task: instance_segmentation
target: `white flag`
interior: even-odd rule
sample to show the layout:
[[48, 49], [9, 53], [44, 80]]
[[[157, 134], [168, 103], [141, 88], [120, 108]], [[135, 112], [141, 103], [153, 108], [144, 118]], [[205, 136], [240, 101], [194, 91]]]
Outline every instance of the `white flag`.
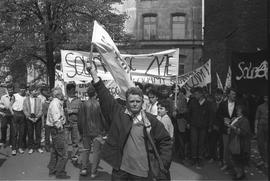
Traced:
[[218, 88], [223, 90], [223, 86], [219, 76], [217, 72], [216, 74], [217, 80], [217, 86]]
[[125, 100], [125, 94], [126, 90], [130, 87], [134, 87], [135, 86], [131, 79], [130, 73], [130, 69], [128, 65], [125, 60], [121, 56], [119, 51], [115, 44], [109, 35], [97, 21], [94, 21], [94, 28], [92, 38], [92, 42], [97, 48], [99, 52], [103, 58], [104, 62], [107, 66], [108, 69], [112, 75], [114, 79], [119, 86], [121, 91], [120, 97]]
[[224, 88], [224, 92], [225, 91], [229, 88], [231, 88], [231, 81], [232, 75], [230, 66], [229, 65], [228, 70], [226, 80]]

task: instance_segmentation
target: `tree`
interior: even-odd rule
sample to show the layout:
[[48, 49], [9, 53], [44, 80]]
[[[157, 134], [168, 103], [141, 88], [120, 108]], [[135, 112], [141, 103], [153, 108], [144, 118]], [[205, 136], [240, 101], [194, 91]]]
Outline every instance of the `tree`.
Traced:
[[49, 82], [51, 89], [54, 85], [55, 65], [60, 62], [60, 49], [72, 49], [89, 51], [90, 49], [93, 21], [96, 20], [103, 24], [109, 32], [114, 32], [113, 36], [116, 40], [120, 40], [125, 36], [124, 29], [124, 23], [127, 15], [116, 14], [111, 5], [115, 0], [1, 0], [0, 9], [0, 20], [1, 18], [0, 29], [1, 34], [0, 51], [2, 57], [8, 55], [11, 61], [24, 61], [25, 63], [29, 61], [38, 60], [42, 62], [46, 65]]

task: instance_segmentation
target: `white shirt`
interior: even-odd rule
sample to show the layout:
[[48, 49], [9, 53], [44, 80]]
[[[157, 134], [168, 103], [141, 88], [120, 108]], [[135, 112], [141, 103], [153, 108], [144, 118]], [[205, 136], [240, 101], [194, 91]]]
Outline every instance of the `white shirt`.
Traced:
[[23, 111], [23, 104], [25, 97], [26, 96], [22, 96], [18, 93], [17, 93], [13, 95], [15, 98], [15, 100], [12, 106], [12, 109], [15, 111]]
[[64, 113], [63, 105], [62, 101], [57, 98], [54, 98], [51, 102], [49, 106], [47, 116], [46, 125], [50, 126], [54, 126], [58, 128], [63, 128], [64, 123], [65, 125], [66, 119]]
[[30, 98], [30, 110], [32, 111], [30, 111], [33, 115], [35, 112], [35, 98], [31, 97]]
[[158, 115], [157, 104], [157, 100], [154, 104], [150, 104], [147, 110], [146, 111], [152, 114], [157, 116]]
[[236, 102], [232, 102], [228, 101], [228, 108], [229, 116], [231, 117], [234, 109], [235, 103]]
[[170, 118], [168, 115], [164, 115], [163, 117], [159, 116], [157, 116], [157, 118], [162, 124], [163, 122], [163, 124], [165, 128], [168, 132], [171, 138], [173, 138], [174, 130], [174, 128]]

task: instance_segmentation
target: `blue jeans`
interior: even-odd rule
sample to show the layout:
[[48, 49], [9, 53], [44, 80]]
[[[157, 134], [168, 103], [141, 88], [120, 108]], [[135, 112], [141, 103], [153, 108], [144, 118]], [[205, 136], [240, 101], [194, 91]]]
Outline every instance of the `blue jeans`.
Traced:
[[64, 129], [60, 130], [56, 128], [52, 127], [51, 126], [50, 130], [52, 138], [52, 145], [51, 152], [50, 161], [48, 165], [49, 171], [51, 173], [56, 172], [56, 175], [66, 175], [65, 169], [67, 161], [68, 161], [67, 146], [68, 146], [66, 140], [65, 133]]

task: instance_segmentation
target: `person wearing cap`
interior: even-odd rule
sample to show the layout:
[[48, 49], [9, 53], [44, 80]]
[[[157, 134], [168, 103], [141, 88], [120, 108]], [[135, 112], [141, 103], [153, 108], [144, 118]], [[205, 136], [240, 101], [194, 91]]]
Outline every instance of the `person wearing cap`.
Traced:
[[23, 148], [26, 146], [24, 142], [25, 130], [26, 125], [25, 116], [23, 110], [23, 104], [26, 94], [26, 85], [22, 83], [22, 84], [19, 85], [19, 92], [14, 94], [11, 99], [11, 107], [12, 105], [11, 114], [13, 115], [13, 119], [14, 131], [12, 145], [12, 154], [13, 156], [17, 154], [17, 148], [20, 154], [24, 153], [24, 152]]
[[82, 155], [82, 167], [80, 173], [80, 175], [84, 176], [88, 175], [88, 169], [87, 171], [89, 161], [89, 157], [91, 148], [91, 145], [93, 145], [93, 153], [91, 171], [91, 178], [95, 178], [97, 175], [97, 169], [100, 161], [101, 143], [104, 142], [103, 138], [106, 132], [106, 124], [100, 108], [99, 102], [98, 101], [96, 92], [94, 87], [90, 84], [87, 90], [87, 92], [89, 99], [83, 102], [80, 106], [78, 114], [78, 126], [80, 134], [82, 138], [84, 152], [83, 150]]
[[28, 153], [30, 154], [34, 153], [33, 152], [35, 148], [39, 153], [43, 153], [43, 151], [41, 147], [41, 134], [42, 124], [42, 120], [41, 118], [43, 114], [42, 109], [42, 101], [38, 96], [37, 98], [38, 92], [36, 86], [32, 85], [29, 89], [29, 91], [30, 95], [25, 98], [23, 105], [23, 111], [25, 115], [26, 119], [26, 123], [28, 132], [28, 145], [29, 149]]
[[[128, 88], [125, 94], [126, 101], [126, 105], [125, 107], [119, 104], [113, 97], [105, 86], [101, 79], [97, 76], [97, 72], [92, 65], [88, 70], [93, 79], [93, 85], [97, 93], [99, 100], [102, 112], [106, 121], [109, 126], [108, 137], [105, 141], [101, 154], [104, 161], [106, 161], [113, 168], [111, 178], [113, 180], [170, 180], [170, 174], [169, 170], [172, 159], [172, 143], [170, 135], [161, 122], [157, 120], [156, 116], [146, 112], [142, 109], [143, 101], [143, 93], [141, 89], [137, 87], [132, 87]], [[155, 160], [153, 159], [155, 150], [159, 153], [154, 155], [159, 157], [159, 164], [153, 164]], [[160, 170], [157, 169], [159, 166]]]
[[57, 87], [52, 90], [53, 99], [50, 103], [48, 110], [46, 124], [50, 127], [50, 131], [52, 138], [52, 145], [50, 159], [48, 166], [47, 166], [49, 170], [49, 176], [56, 176], [56, 178], [61, 179], [68, 179], [71, 177], [66, 174], [65, 168], [68, 160], [68, 156], [67, 149], [68, 148], [64, 126], [66, 122], [63, 106], [64, 95], [63, 94], [61, 88]]

